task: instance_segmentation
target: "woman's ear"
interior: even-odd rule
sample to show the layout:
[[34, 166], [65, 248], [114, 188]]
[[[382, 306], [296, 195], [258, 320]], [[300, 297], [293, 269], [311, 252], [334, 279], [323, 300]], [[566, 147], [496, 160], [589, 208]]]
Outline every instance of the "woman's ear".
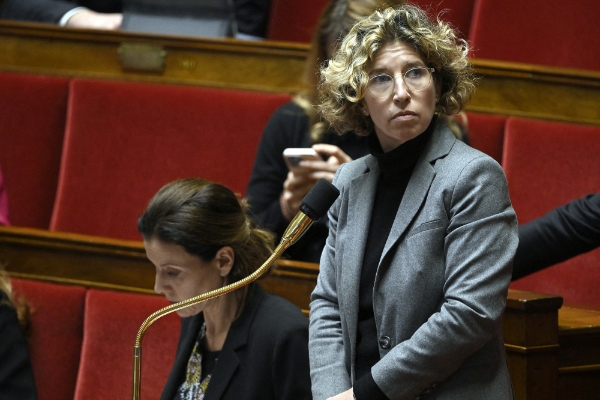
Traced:
[[442, 84], [441, 79], [439, 79], [435, 81], [435, 89], [436, 93], [435, 97], [436, 101], [436, 104], [439, 103], [439, 102], [441, 98], [441, 94]]
[[369, 114], [368, 110], [364, 101], [360, 101], [362, 102], [358, 103], [358, 107], [360, 111], [361, 114], [365, 116], [368, 116]]
[[221, 276], [226, 277], [230, 273], [234, 263], [235, 259], [235, 254], [233, 248], [229, 246], [225, 246], [218, 250], [215, 256], [215, 260], [216, 266], [219, 270]]

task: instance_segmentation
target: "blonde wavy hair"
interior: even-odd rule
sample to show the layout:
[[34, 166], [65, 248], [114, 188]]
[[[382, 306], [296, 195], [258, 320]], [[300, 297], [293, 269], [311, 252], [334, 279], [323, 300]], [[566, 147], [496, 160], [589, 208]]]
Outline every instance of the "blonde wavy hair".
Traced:
[[423, 10], [407, 3], [398, 7], [377, 11], [355, 24], [343, 41], [327, 66], [321, 68], [321, 78], [319, 86], [319, 101], [318, 110], [324, 118], [339, 135], [353, 130], [356, 134], [366, 136], [374, 131], [372, 119], [361, 114], [358, 105], [364, 97], [369, 78], [368, 70], [378, 52], [385, 44], [396, 41], [400, 41], [410, 45], [420, 54], [427, 66], [435, 68], [434, 80], [441, 83], [441, 96], [434, 113], [444, 116], [459, 113], [469, 101], [475, 88], [475, 79], [468, 58], [469, 47], [466, 41], [458, 38], [452, 27], [439, 19], [434, 24]]
[[317, 143], [323, 140], [324, 135], [329, 129], [329, 124], [321, 119], [315, 107], [318, 100], [319, 73], [322, 65], [327, 62], [332, 46], [336, 46], [349, 31], [356, 22], [368, 16], [378, 9], [404, 4], [406, 0], [331, 0], [323, 9], [314, 32], [310, 49], [307, 58], [303, 80], [307, 88], [293, 97], [293, 101], [300, 106], [309, 119], [310, 135], [313, 142]]

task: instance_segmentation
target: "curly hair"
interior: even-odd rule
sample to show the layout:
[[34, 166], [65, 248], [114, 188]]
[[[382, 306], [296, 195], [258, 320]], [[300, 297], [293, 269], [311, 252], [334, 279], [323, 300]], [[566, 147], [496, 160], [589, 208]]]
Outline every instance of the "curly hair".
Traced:
[[428, 67], [435, 67], [434, 79], [441, 84], [441, 96], [434, 112], [439, 115], [451, 115], [460, 112], [468, 102], [475, 88], [475, 79], [468, 58], [469, 47], [466, 41], [458, 38], [452, 26], [438, 19], [435, 24], [422, 9], [408, 4], [375, 12], [354, 25], [329, 63], [321, 69], [321, 78], [319, 86], [319, 101], [318, 110], [324, 118], [339, 135], [353, 130], [358, 135], [369, 135], [374, 129], [372, 119], [360, 113], [357, 105], [363, 99], [369, 79], [368, 70], [378, 52], [385, 44], [396, 41], [400, 41], [410, 45], [418, 52]]
[[310, 135], [312, 140], [317, 143], [322, 141], [325, 133], [329, 130], [329, 124], [321, 119], [314, 106], [318, 99], [319, 72], [322, 64], [327, 62], [332, 46], [336, 46], [358, 20], [365, 18], [378, 9], [404, 4], [406, 0], [331, 0], [323, 9], [312, 37], [312, 42], [307, 56], [303, 81], [307, 88], [293, 97], [293, 101], [302, 108], [304, 112], [309, 118]]

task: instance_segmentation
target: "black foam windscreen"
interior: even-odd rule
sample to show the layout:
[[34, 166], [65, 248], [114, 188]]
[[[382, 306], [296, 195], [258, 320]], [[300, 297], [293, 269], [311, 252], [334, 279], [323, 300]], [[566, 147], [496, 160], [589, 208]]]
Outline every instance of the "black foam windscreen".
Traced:
[[335, 200], [336, 200], [340, 193], [338, 189], [330, 182], [324, 179], [320, 179], [307, 194], [303, 199], [300, 209], [303, 212], [310, 218], [315, 221], [318, 220], [325, 215]]

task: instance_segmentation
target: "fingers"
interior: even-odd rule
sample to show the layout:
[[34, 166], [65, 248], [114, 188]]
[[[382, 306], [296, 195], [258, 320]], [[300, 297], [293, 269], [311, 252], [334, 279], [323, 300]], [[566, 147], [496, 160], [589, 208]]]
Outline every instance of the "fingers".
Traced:
[[342, 150], [337, 146], [333, 145], [320, 143], [321, 144], [316, 144], [311, 147], [320, 154], [326, 156], [328, 162], [333, 163], [337, 163], [337, 165], [347, 162], [353, 161], [351, 160], [353, 159], [349, 156]]

